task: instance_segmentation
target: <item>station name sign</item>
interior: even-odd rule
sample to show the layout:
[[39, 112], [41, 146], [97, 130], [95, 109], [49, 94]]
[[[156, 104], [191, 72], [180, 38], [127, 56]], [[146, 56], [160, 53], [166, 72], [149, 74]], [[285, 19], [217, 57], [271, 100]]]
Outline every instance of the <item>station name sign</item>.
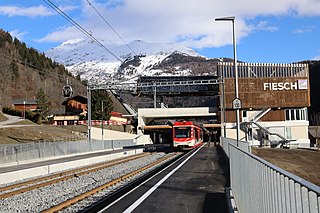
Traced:
[[308, 89], [308, 80], [306, 79], [302, 79], [294, 82], [277, 82], [267, 83], [263, 83], [263, 90], [279, 91], [288, 90], [304, 90]]

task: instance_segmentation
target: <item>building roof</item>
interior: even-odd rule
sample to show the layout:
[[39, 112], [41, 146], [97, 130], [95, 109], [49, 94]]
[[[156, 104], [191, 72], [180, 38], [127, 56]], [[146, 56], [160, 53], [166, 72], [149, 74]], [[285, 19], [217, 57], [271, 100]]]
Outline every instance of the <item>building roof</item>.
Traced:
[[79, 95], [75, 95], [77, 96], [74, 96], [65, 100], [62, 104], [62, 105], [66, 105], [68, 101], [73, 100], [74, 100], [83, 104], [87, 104], [87, 97]]
[[31, 100], [19, 99], [15, 99], [17, 100], [13, 100], [12, 103], [15, 105], [21, 105], [19, 104], [24, 105], [24, 104], [31, 105], [29, 104], [33, 105], [36, 105], [37, 104], [36, 100]]

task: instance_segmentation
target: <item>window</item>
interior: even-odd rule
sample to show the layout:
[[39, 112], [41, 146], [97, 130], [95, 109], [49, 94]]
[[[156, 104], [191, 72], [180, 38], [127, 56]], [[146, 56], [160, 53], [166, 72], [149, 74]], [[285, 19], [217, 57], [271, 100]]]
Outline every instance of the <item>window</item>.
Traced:
[[286, 127], [286, 138], [288, 139], [292, 139], [291, 128], [292, 127]]
[[290, 115], [291, 113], [290, 120], [295, 120], [295, 111], [294, 110], [290, 110]]
[[303, 109], [286, 109], [285, 112], [285, 119], [288, 120], [294, 121], [295, 120], [307, 120], [306, 113], [307, 113], [306, 108], [301, 108]]
[[290, 111], [289, 110], [285, 110], [286, 118], [286, 120], [290, 120]]
[[67, 121], [67, 125], [74, 125], [74, 121]]
[[191, 134], [191, 127], [175, 127], [175, 138], [190, 138]]
[[296, 120], [302, 120], [300, 118], [300, 114], [301, 114], [300, 110], [297, 109], [296, 112]]

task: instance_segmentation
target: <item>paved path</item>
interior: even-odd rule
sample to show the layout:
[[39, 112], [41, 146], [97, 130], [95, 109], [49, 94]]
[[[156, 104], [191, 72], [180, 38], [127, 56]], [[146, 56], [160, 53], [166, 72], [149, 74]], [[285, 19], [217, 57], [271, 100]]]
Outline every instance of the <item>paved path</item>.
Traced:
[[207, 145], [202, 148], [184, 164], [180, 167], [177, 166], [187, 159], [184, 158], [157, 175], [120, 199], [115, 202], [107, 208], [102, 211], [106, 213], [111, 212], [122, 212], [157, 213], [171, 212], [178, 213], [205, 213], [209, 212], [222, 213], [228, 212], [226, 194], [225, 196], [224, 187], [229, 185], [227, 172], [228, 164], [221, 148], [213, 146], [208, 147]]
[[8, 115], [9, 114], [3, 114], [4, 116], [8, 118], [8, 120], [0, 122], [0, 128], [4, 127], [6, 125], [16, 123], [23, 120], [21, 117]]

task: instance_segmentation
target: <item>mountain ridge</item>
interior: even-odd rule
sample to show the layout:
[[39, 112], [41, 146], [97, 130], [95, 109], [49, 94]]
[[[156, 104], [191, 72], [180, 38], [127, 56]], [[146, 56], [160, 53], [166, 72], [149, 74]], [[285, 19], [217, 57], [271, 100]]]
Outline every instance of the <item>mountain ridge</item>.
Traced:
[[[101, 84], [112, 81], [121, 81], [135, 78], [140, 75], [145, 75], [149, 76], [156, 75], [203, 75], [216, 74], [216, 70], [212, 69], [212, 65], [216, 63], [219, 59], [209, 59], [199, 54], [193, 50], [184, 46], [178, 44], [156, 43], [150, 43], [139, 40], [136, 40], [129, 43], [129, 48], [127, 45], [111, 44], [103, 43], [107, 48], [119, 57], [122, 61], [117, 60], [103, 49], [99, 47], [91, 41], [83, 39], [76, 39], [65, 42], [45, 53], [54, 60], [65, 65], [68, 70], [76, 76], [91, 83], [96, 83]], [[200, 68], [200, 72], [196, 72], [196, 67]], [[195, 65], [187, 66], [188, 63], [193, 64], [198, 63]]]

